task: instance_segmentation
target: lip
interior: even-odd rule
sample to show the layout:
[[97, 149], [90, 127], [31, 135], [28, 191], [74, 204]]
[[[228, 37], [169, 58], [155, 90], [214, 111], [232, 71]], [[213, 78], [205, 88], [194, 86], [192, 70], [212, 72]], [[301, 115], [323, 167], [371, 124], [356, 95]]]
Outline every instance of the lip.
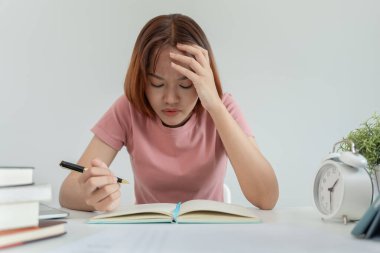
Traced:
[[163, 113], [168, 116], [174, 116], [178, 114], [180, 110], [172, 108], [170, 108], [162, 110]]

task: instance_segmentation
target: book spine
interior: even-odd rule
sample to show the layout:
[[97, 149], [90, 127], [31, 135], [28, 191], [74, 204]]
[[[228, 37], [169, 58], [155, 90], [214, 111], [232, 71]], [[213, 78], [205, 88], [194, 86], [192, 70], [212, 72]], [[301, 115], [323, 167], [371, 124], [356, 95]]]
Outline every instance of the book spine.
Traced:
[[4, 204], [18, 202], [41, 201], [49, 201], [52, 196], [51, 185], [47, 184], [43, 185], [32, 185], [20, 186], [4, 187], [0, 188], [0, 204]]

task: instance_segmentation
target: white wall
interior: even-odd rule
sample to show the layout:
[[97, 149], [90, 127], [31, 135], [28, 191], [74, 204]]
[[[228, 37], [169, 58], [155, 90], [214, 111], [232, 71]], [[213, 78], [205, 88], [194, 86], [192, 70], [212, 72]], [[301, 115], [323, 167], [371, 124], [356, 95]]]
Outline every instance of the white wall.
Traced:
[[[256, 136], [263, 152], [275, 168], [280, 185], [280, 198], [278, 206], [311, 205], [313, 177], [321, 160], [331, 149], [332, 145], [361, 123], [380, 107], [380, 1], [357, 1], [339, 0], [309, 1], [302, 0], [274, 1], [213, 1], [209, 0], [183, 1], [84, 1], [0, 0], [0, 165], [32, 165], [36, 167], [36, 182], [41, 183], [51, 182], [54, 190], [54, 203], [58, 203], [58, 193], [61, 182], [68, 173], [57, 165], [62, 160], [77, 161], [92, 135], [89, 130], [111, 104], [123, 91], [123, 82], [134, 42], [139, 31], [148, 20], [156, 15], [178, 12], [191, 16], [203, 27], [213, 47], [225, 90], [231, 92], [239, 103]], [[128, 155], [124, 148], [111, 166], [117, 175], [132, 179]], [[231, 186], [233, 203], [248, 204], [241, 192], [231, 166], [225, 181]], [[128, 202], [133, 186], [123, 186], [123, 203]]]

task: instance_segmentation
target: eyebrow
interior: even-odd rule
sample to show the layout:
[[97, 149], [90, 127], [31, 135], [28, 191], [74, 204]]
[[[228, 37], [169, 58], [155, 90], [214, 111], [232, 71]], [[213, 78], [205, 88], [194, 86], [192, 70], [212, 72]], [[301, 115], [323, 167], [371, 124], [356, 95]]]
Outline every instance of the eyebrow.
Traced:
[[[161, 80], [164, 80], [164, 78], [157, 75], [153, 73], [149, 73], [147, 74]], [[183, 76], [179, 78], [176, 80], [182, 81], [180, 80], [185, 80], [189, 79], [185, 76]]]

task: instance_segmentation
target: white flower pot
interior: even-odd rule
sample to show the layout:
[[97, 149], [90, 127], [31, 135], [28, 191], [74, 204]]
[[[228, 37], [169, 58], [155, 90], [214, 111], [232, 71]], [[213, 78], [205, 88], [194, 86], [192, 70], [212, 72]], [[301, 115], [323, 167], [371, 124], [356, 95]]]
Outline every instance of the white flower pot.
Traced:
[[380, 193], [380, 165], [377, 165], [373, 174], [371, 174], [371, 176], [373, 184], [374, 193], [373, 200], [377, 199], [376, 198]]

